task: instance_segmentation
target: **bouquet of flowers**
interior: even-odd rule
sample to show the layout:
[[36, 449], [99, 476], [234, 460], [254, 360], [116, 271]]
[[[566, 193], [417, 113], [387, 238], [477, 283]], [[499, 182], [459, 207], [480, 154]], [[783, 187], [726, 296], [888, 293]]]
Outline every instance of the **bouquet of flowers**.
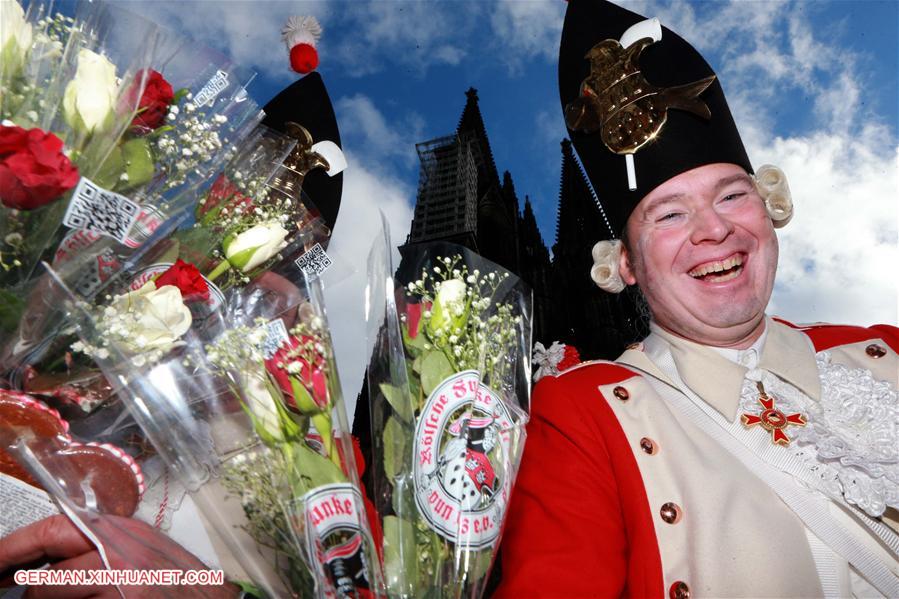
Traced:
[[[348, 430], [318, 281], [295, 268], [291, 276], [278, 267], [258, 275], [247, 284], [223, 291], [224, 305], [204, 322], [193, 321], [190, 305], [216, 290], [213, 283], [187, 264], [177, 264], [135, 290], [120, 294], [100, 309], [75, 301], [73, 315], [81, 340], [72, 349], [89, 355], [98, 365], [154, 449], [143, 459], [160, 458], [177, 478], [221, 545], [214, 547], [220, 564], [233, 579], [242, 579], [269, 595], [378, 596], [383, 585], [356, 469], [356, 454]], [[46, 455], [39, 460], [49, 471], [54, 457]], [[12, 447], [19, 457], [23, 452], [22, 436]]]
[[378, 241], [369, 256], [368, 323], [374, 349], [368, 371], [372, 436], [374, 502], [383, 526], [383, 569], [390, 596], [479, 596], [483, 591], [499, 538], [525, 439], [530, 380], [530, 292], [514, 276], [467, 249], [449, 244], [426, 244], [404, 248], [403, 262], [395, 277], [391, 273], [389, 240]]
[[4, 50], [0, 55], [0, 279], [0, 327], [8, 333], [20, 319], [31, 289], [36, 265], [41, 260], [78, 261], [86, 279], [97, 283], [106, 278], [116, 254], [136, 248], [147, 239], [156, 227], [192, 201], [198, 187], [223, 165], [229, 146], [241, 138], [259, 113], [242, 88], [249, 76], [217, 55], [189, 44], [172, 33], [116, 7], [101, 3], [81, 3], [74, 19], [49, 12], [47, 3], [32, 2], [27, 13], [15, 2], [2, 2]]
[[[81, 338], [75, 343], [64, 329], [41, 360], [19, 370], [23, 387], [73, 414], [71, 438], [114, 446], [131, 458], [146, 489], [134, 507], [137, 516], [164, 528], [173, 504], [194, 503], [208, 526], [216, 560], [234, 579], [246, 579], [271, 596], [317, 593], [321, 596], [379, 595], [383, 586], [358, 483], [356, 453], [349, 437], [318, 281], [301, 268], [299, 259], [326, 235], [314, 208], [287, 179], [305, 172], [292, 158], [302, 157], [306, 164], [335, 169], [307, 146], [298, 155], [296, 141], [260, 128], [186, 218], [158, 228], [155, 241], [140, 248], [99, 288], [67, 286], [74, 278], [52, 271], [59, 291], [49, 301], [67, 307], [69, 327]], [[84, 477], [56, 471], [60, 445], [40, 445], [40, 433], [22, 435], [15, 427], [6, 430], [5, 444], [85, 526], [103, 542], [97, 507], [55, 481], [72, 480], [84, 488]], [[16, 410], [48, 412], [52, 407], [32, 401]]]

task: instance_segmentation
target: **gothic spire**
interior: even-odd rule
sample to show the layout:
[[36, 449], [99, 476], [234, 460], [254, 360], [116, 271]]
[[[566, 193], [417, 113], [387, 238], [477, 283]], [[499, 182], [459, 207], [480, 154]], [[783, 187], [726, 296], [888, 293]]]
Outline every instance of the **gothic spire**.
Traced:
[[466, 93], [467, 100], [457, 127], [457, 134], [462, 138], [469, 138], [474, 142], [472, 149], [479, 172], [479, 194], [482, 198], [484, 194], [492, 185], [498, 187], [500, 182], [483, 119], [479, 107], [477, 90], [471, 86]]

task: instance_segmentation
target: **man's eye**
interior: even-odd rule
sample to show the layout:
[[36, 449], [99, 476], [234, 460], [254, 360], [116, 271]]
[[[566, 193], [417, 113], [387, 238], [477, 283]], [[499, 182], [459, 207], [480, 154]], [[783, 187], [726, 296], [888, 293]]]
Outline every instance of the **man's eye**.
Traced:
[[673, 220], [680, 216], [683, 213], [675, 212], [670, 212], [663, 215], [656, 219], [656, 222], [660, 222], [669, 221]]
[[735, 192], [727, 195], [722, 198], [722, 201], [730, 201], [738, 199], [746, 195], [746, 192], [741, 191], [739, 192]]

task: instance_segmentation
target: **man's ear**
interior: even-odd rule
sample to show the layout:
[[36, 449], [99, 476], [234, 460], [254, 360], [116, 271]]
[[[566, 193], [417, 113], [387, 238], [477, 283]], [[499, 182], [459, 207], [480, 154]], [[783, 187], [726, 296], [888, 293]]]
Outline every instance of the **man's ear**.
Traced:
[[637, 283], [634, 273], [631, 262], [630, 252], [629, 252], [626, 244], [622, 244], [619, 259], [619, 274], [623, 282], [627, 285], [633, 285]]

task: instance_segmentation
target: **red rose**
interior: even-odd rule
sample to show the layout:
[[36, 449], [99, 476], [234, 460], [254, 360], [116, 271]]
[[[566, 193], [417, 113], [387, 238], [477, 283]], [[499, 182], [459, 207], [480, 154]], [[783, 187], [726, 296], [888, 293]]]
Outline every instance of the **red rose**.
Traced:
[[198, 300], [207, 301], [209, 297], [208, 285], [197, 268], [191, 264], [178, 259], [172, 266], [155, 279], [157, 289], [165, 285], [175, 285], [180, 291], [184, 302]]
[[[318, 341], [314, 338], [309, 336], [296, 337], [292, 335], [278, 350], [273, 356], [265, 361], [266, 368], [273, 377], [285, 396], [287, 407], [293, 411], [304, 413], [309, 412], [311, 407], [299, 404], [294, 392], [294, 384], [301, 385], [308, 393], [318, 410], [325, 410], [328, 406], [328, 397], [327, 382], [324, 371], [324, 357], [313, 348]], [[287, 368], [293, 363], [299, 364], [299, 373], [290, 373]], [[303, 356], [308, 354], [312, 356], [311, 365], [309, 359]], [[311, 347], [314, 349], [304, 350], [303, 347]]]
[[78, 169], [62, 151], [63, 143], [59, 138], [38, 128], [27, 130], [14, 126], [0, 126], [0, 202], [11, 209], [30, 210], [38, 208], [51, 202], [76, 185], [79, 179]]
[[145, 71], [139, 71], [131, 85], [124, 95], [124, 100], [127, 110], [132, 110], [136, 107], [138, 112], [132, 121], [131, 126], [139, 133], [147, 133], [158, 128], [164, 124], [170, 106], [174, 99], [174, 93], [171, 84], [157, 71], [149, 69], [142, 95], [138, 103], [136, 96], [139, 90]]
[[415, 339], [419, 332], [419, 327], [422, 314], [422, 305], [419, 303], [409, 303], [406, 308], [406, 321], [409, 339]]
[[196, 212], [198, 218], [204, 216], [211, 211], [226, 208], [231, 212], [238, 211], [244, 214], [250, 214], [253, 210], [253, 202], [251, 198], [241, 193], [236, 185], [225, 175], [221, 174], [215, 181], [208, 191], [204, 202], [197, 205]]

